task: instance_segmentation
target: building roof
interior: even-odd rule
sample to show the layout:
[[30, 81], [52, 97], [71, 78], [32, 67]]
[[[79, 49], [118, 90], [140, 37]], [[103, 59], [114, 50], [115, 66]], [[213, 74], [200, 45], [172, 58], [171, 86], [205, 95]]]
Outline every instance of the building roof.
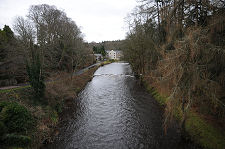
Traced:
[[107, 53], [111, 51], [116, 52], [121, 52], [121, 50], [106, 50]]
[[102, 56], [102, 54], [93, 54], [96, 56]]

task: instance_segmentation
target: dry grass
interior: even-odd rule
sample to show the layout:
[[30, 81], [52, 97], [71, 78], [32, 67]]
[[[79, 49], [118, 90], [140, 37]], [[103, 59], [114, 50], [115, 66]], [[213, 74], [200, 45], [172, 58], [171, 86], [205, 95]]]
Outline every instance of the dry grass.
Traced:
[[96, 66], [95, 68], [91, 68], [91, 69], [85, 72], [81, 75], [71, 77], [71, 74], [63, 72], [58, 73], [58, 74], [51, 77], [51, 78], [49, 79], [53, 81], [51, 82], [46, 85], [46, 99], [47, 99], [49, 104], [52, 105], [63, 102], [67, 100], [74, 99], [81, 90], [82, 89], [83, 89], [87, 82], [91, 80], [92, 78], [92, 76], [96, 69]]
[[[151, 84], [151, 91], [158, 102], [166, 107], [165, 110], [165, 125], [171, 121], [174, 117], [181, 121], [187, 118], [186, 127], [191, 136], [195, 135], [198, 137], [193, 137], [195, 141], [206, 147], [211, 148], [223, 139], [224, 139], [224, 135], [218, 129], [224, 130], [225, 126], [224, 125], [224, 99], [225, 95], [224, 90], [224, 79], [225, 81], [224, 72], [224, 51], [219, 47], [213, 45], [209, 42], [208, 29], [196, 28], [189, 30], [187, 35], [181, 40], [174, 41], [174, 50], [167, 52], [161, 51], [162, 59], [158, 61], [157, 69], [149, 73], [145, 80], [147, 84]], [[207, 143], [209, 137], [207, 135], [215, 136], [214, 141]], [[197, 117], [192, 115], [193, 111], [198, 113]], [[223, 142], [220, 146], [214, 148], [221, 148], [224, 144]], [[184, 111], [181, 110], [182, 104], [184, 104]], [[207, 125], [203, 128], [203, 121]], [[198, 129], [194, 131], [193, 126]], [[204, 115], [204, 117], [200, 117], [199, 115]], [[185, 102], [182, 102], [184, 98]]]
[[71, 74], [63, 72], [59, 72], [59, 73], [54, 75], [49, 79], [53, 81], [46, 84], [46, 89], [45, 98], [48, 102], [48, 108], [44, 110], [48, 111], [48, 115], [44, 118], [40, 121], [42, 121], [39, 126], [40, 132], [42, 132], [42, 136], [41, 140], [46, 140], [47, 142], [51, 142], [53, 137], [54, 136], [58, 133], [57, 130], [51, 128], [57, 128], [55, 127], [59, 124], [58, 122], [60, 121], [59, 114], [63, 111], [68, 111], [68, 109], [73, 109], [74, 101], [78, 94], [86, 85], [92, 78], [93, 73], [96, 71], [97, 67], [93, 67], [95, 68], [92, 68], [80, 75], [71, 77]]

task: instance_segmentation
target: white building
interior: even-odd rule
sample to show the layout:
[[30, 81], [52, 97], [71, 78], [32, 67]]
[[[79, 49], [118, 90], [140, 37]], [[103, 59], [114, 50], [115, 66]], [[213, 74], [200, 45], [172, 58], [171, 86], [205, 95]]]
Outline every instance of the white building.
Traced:
[[94, 54], [95, 58], [96, 61], [100, 61], [104, 59], [103, 58], [102, 54]]
[[116, 60], [120, 60], [121, 56], [122, 56], [122, 52], [117, 50], [112, 50], [110, 51], [106, 51], [107, 53], [108, 58], [111, 59]]

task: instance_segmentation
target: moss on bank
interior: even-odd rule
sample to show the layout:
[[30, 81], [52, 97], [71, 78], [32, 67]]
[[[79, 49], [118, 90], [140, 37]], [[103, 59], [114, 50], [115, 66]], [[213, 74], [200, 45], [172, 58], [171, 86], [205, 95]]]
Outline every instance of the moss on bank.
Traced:
[[[190, 138], [190, 139], [204, 148], [209, 149], [224, 149], [225, 147], [225, 135], [223, 130], [219, 130], [221, 129], [216, 127], [215, 126], [206, 120], [201, 116], [192, 110], [191, 109], [188, 113], [187, 118], [185, 125], [186, 132], [189, 134], [187, 134]], [[168, 97], [161, 95], [160, 95], [158, 91], [152, 87], [146, 82], [144, 82], [144, 85], [148, 92], [152, 94], [152, 95], [157, 101], [161, 106], [165, 106], [168, 100]], [[175, 107], [177, 108], [173, 109], [173, 115], [177, 120], [181, 121], [182, 117], [181, 107]]]
[[152, 87], [151, 87], [145, 82], [144, 81], [144, 85], [148, 92], [152, 94], [151, 95], [155, 98], [153, 99], [156, 99], [158, 103], [162, 106], [164, 106], [166, 103], [167, 99], [168, 98], [161, 95], [156, 91], [158, 90], [156, 90]]
[[225, 147], [225, 136], [222, 131], [218, 128], [214, 127], [213, 125], [209, 123], [196, 113], [192, 111], [188, 113], [188, 117], [185, 125], [186, 130], [189, 134], [192, 139], [203, 147], [205, 148], [214, 149], [224, 149]]

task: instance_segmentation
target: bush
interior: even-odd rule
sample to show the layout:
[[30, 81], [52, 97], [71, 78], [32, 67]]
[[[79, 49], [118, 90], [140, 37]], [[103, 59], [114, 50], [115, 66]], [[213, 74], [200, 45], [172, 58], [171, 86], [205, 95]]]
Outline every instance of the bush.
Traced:
[[3, 108], [9, 104], [8, 102], [0, 102], [0, 112], [1, 112]]
[[171, 42], [167, 44], [166, 43], [165, 49], [166, 51], [175, 50], [174, 44]]
[[57, 124], [59, 117], [58, 118], [58, 114], [54, 109], [52, 112], [51, 110], [50, 117], [51, 121], [55, 124]]
[[6, 134], [7, 130], [7, 129], [3, 122], [0, 121], [0, 138]]
[[28, 146], [31, 142], [31, 138], [27, 136], [19, 135], [12, 134], [8, 134], [4, 137], [3, 142], [4, 144], [8, 146], [20, 147], [24, 147]]
[[56, 104], [54, 109], [55, 109], [57, 113], [61, 113], [63, 108], [63, 103], [64, 105], [63, 101], [60, 103], [58, 103]]
[[116, 61], [113, 59], [108, 60], [113, 63], [114, 62]]
[[7, 127], [9, 132], [11, 133], [20, 132], [24, 132], [31, 128], [32, 128], [33, 124], [33, 119], [31, 114], [25, 107], [20, 105], [16, 103], [9, 103], [2, 109], [1, 114], [1, 116], [2, 120]]

